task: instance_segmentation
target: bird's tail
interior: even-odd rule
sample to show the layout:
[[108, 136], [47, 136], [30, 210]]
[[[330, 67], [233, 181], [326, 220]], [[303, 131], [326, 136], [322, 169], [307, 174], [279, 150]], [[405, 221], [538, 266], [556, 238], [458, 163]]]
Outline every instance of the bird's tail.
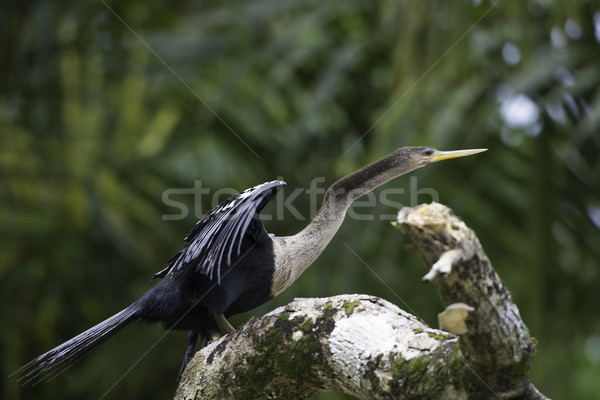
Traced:
[[138, 318], [138, 308], [132, 305], [95, 326], [87, 330], [64, 343], [30, 361], [15, 372], [23, 376], [18, 380], [26, 379], [25, 383], [39, 381], [46, 377], [50, 378], [64, 371], [81, 358], [111, 337], [125, 326]]

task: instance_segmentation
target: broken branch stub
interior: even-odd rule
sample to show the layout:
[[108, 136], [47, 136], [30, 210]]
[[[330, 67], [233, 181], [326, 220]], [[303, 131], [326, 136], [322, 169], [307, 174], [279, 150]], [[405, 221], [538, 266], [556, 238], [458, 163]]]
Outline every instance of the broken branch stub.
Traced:
[[515, 383], [509, 376], [519, 379], [518, 373], [525, 378], [535, 351], [535, 346], [529, 335], [528, 330], [521, 318], [517, 307], [512, 301], [510, 293], [494, 270], [475, 233], [447, 207], [438, 202], [400, 209], [395, 225], [408, 236], [430, 269], [423, 281], [432, 282], [438, 290], [445, 305], [449, 306], [455, 303], [463, 303], [473, 308], [465, 319], [466, 331], [460, 337], [461, 350], [466, 361], [472, 365], [494, 391], [505, 394]]

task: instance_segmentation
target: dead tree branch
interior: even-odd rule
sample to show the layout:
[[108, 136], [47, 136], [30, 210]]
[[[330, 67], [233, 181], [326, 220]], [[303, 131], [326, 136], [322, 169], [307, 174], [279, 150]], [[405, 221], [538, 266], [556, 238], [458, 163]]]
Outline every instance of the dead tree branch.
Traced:
[[430, 328], [418, 319], [385, 300], [365, 295], [345, 295], [319, 299], [298, 299], [258, 319], [252, 319], [233, 333], [209, 344], [197, 353], [186, 370], [175, 395], [175, 399], [303, 399], [326, 389], [351, 394], [363, 399], [411, 399], [434, 398], [457, 399], [469, 398], [486, 399], [546, 399], [526, 378], [536, 348], [509, 293], [493, 269], [475, 234], [445, 206], [434, 203], [400, 210], [396, 226], [406, 233], [431, 270], [423, 279], [435, 284], [448, 309], [440, 315], [440, 324], [449, 332]]

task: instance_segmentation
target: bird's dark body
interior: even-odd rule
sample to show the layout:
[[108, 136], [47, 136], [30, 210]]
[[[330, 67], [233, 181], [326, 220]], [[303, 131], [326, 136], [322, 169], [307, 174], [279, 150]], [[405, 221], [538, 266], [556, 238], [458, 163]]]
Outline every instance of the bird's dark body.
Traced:
[[219, 283], [216, 277], [211, 278], [197, 270], [196, 265], [188, 265], [175, 273], [166, 275], [157, 285], [138, 300], [140, 319], [150, 322], [161, 322], [166, 329], [181, 330], [195, 330], [208, 337], [219, 330], [210, 313], [223, 314], [227, 317], [247, 311], [257, 307], [271, 298], [270, 290], [274, 269], [272, 242], [259, 219], [254, 219], [250, 224], [242, 240], [240, 254], [232, 256], [231, 265], [221, 266], [221, 279]]

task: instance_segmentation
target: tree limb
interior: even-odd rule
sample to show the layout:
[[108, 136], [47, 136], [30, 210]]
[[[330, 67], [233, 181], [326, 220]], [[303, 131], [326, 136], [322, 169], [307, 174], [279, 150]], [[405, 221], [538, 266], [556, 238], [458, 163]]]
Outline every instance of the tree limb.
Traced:
[[324, 390], [348, 393], [363, 399], [408, 399], [437, 398], [546, 399], [526, 378], [536, 348], [509, 293], [493, 269], [476, 236], [450, 209], [439, 203], [401, 209], [396, 225], [407, 234], [431, 269], [424, 279], [435, 284], [448, 309], [439, 316], [443, 326], [461, 336], [428, 327], [422, 321], [384, 300], [367, 295], [345, 295], [319, 299], [298, 299], [258, 319], [252, 319], [233, 333], [207, 345], [196, 354], [186, 370], [175, 395], [175, 399], [302, 399]]

